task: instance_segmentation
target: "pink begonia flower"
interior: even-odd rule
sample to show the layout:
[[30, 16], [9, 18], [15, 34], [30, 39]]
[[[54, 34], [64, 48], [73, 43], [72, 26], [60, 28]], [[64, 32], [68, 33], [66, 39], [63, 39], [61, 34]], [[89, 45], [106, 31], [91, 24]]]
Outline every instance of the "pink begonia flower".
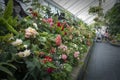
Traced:
[[53, 26], [54, 22], [53, 24], [53, 19], [51, 18], [47, 18], [49, 19], [43, 19], [42, 21], [50, 24], [50, 26]]
[[38, 32], [33, 28], [29, 27], [30, 28], [25, 29], [25, 37], [27, 38], [34, 37], [35, 39], [36, 35], [38, 35]]
[[60, 46], [61, 42], [62, 44], [61, 35], [58, 35], [55, 40], [56, 41], [56, 45], [59, 46]]
[[53, 19], [52, 18], [48, 18], [47, 21], [49, 23], [53, 22]]
[[52, 18], [48, 18], [47, 21], [50, 25], [51, 27], [53, 24], [53, 19]]
[[68, 59], [67, 58], [67, 55], [66, 54], [62, 54], [61, 58], [64, 60]]
[[66, 51], [67, 50], [67, 46], [63, 45], [61, 45], [57, 48], [63, 49], [61, 50]]
[[75, 52], [74, 55], [75, 59], [76, 58], [78, 57], [80, 53], [79, 52]]

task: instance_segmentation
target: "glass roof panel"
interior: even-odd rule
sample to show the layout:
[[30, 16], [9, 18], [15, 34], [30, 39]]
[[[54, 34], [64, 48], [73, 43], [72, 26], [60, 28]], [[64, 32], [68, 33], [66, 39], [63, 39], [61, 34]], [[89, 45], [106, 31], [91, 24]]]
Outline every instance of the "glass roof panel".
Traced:
[[[76, 16], [84, 21], [88, 23], [90, 22], [94, 22], [92, 18], [96, 17], [89, 14], [88, 15], [88, 11], [90, 6], [97, 6], [99, 2], [97, 1], [99, 0], [51, 0], [53, 1], [57, 3], [57, 4], [61, 6], [65, 9], [67, 10]], [[107, 0], [105, 1], [107, 2], [103, 3], [102, 7], [103, 5], [104, 12], [103, 10], [104, 13], [113, 6], [116, 1], [117, 0]], [[90, 19], [89, 20], [85, 21], [86, 19]]]

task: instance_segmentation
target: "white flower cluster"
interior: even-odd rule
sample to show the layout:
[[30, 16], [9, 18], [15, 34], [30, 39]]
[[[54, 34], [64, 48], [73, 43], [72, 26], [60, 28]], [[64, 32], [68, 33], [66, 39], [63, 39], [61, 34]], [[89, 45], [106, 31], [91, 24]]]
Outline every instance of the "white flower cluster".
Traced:
[[11, 44], [15, 46], [18, 46], [22, 44], [24, 42], [20, 39], [15, 39], [17, 40], [11, 43]]
[[17, 53], [18, 56], [21, 57], [26, 57], [30, 55], [30, 50], [28, 50], [26, 49], [25, 51]]

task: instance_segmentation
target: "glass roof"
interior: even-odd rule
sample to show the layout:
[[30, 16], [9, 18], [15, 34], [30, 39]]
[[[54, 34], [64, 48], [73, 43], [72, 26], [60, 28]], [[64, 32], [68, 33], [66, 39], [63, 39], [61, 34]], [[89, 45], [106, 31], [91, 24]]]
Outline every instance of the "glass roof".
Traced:
[[[90, 15], [88, 12], [90, 6], [96, 6], [100, 3], [98, 1], [100, 0], [51, 0], [53, 1], [57, 4], [63, 7], [63, 8], [67, 10], [73, 14], [87, 23], [90, 24], [94, 22], [93, 20], [95, 17], [95, 15]], [[108, 9], [109, 9], [115, 4], [116, 0], [105, 0], [105, 3], [102, 4], [104, 14]]]

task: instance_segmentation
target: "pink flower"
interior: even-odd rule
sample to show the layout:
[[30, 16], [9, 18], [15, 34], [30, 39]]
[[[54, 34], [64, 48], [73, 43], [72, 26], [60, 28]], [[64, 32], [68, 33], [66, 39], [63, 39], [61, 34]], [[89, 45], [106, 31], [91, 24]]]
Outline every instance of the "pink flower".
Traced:
[[61, 58], [64, 60], [68, 59], [67, 58], [67, 55], [66, 54], [62, 54]]
[[78, 57], [80, 53], [79, 52], [75, 52], [74, 55], [75, 59], [76, 58]]
[[52, 18], [48, 18], [47, 21], [50, 25], [51, 27], [53, 24], [53, 19]]
[[59, 46], [60, 46], [61, 42], [62, 44], [61, 35], [58, 35], [55, 40], [56, 41], [56, 45]]
[[52, 18], [48, 18], [47, 21], [49, 23], [53, 22], [53, 19]]
[[34, 37], [35, 39], [36, 35], [38, 35], [38, 32], [33, 28], [29, 27], [30, 28], [25, 29], [25, 37], [27, 38]]
[[63, 49], [61, 50], [66, 51], [67, 50], [67, 46], [63, 45], [61, 45], [57, 48]]

